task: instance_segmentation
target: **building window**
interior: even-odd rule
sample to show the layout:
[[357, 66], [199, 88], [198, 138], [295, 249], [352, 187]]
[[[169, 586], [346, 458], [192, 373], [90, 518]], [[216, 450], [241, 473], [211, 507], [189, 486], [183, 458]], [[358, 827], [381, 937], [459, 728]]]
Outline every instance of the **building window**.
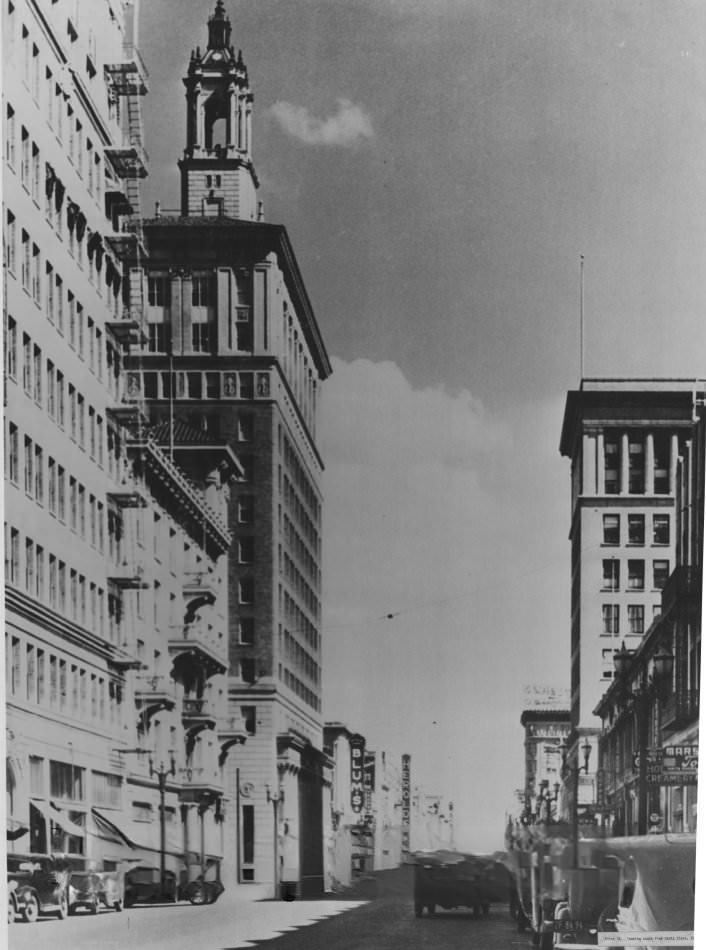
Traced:
[[618, 590], [620, 586], [620, 562], [616, 559], [612, 558], [603, 560], [603, 574], [602, 589], [607, 590]]
[[54, 364], [51, 360], [47, 360], [46, 367], [47, 410], [50, 418], [54, 419], [56, 412], [56, 376]]
[[56, 416], [58, 425], [63, 429], [65, 425], [65, 413], [64, 390], [64, 377], [62, 372], [57, 370], [56, 377]]
[[15, 215], [9, 210], [7, 210], [6, 217], [7, 224], [6, 233], [6, 256], [8, 271], [14, 275], [16, 271], [16, 238], [17, 228]]
[[603, 543], [607, 545], [618, 545], [620, 542], [620, 516], [616, 514], [603, 514]]
[[168, 276], [154, 276], [150, 275], [148, 278], [148, 303], [150, 306], [165, 307], [170, 305], [170, 290], [171, 284]]
[[6, 148], [5, 154], [7, 163], [14, 169], [16, 158], [16, 129], [15, 112], [12, 106], [8, 102], [6, 110], [5, 144]]
[[33, 398], [37, 404], [41, 404], [42, 400], [42, 351], [36, 344], [33, 348]]
[[633, 634], [644, 634], [644, 605], [628, 605], [627, 609], [628, 621], [628, 633]]
[[214, 284], [212, 276], [209, 275], [205, 276], [194, 276], [192, 279], [192, 306], [198, 306], [207, 307], [213, 305], [213, 290]]
[[604, 435], [604, 488], [605, 494], [618, 494], [620, 481], [619, 477], [620, 471], [620, 448], [619, 437], [617, 434], [606, 432]]
[[617, 604], [603, 604], [602, 610], [603, 614], [603, 633], [609, 633], [611, 634], [620, 633], [620, 606]]
[[24, 488], [26, 493], [31, 496], [34, 489], [34, 478], [33, 465], [34, 461], [33, 444], [31, 437], [25, 436], [24, 441]]
[[31, 280], [32, 286], [32, 296], [36, 304], [41, 304], [41, 256], [39, 248], [36, 244], [32, 244]]
[[165, 353], [169, 352], [171, 340], [171, 329], [170, 324], [161, 322], [150, 322], [148, 325], [148, 352]]
[[44, 477], [43, 450], [39, 445], [35, 445], [34, 451], [35, 455], [34, 465], [35, 485], [34, 493], [35, 499], [39, 504], [43, 504], [44, 500]]
[[255, 642], [255, 621], [253, 617], [241, 617], [238, 622], [239, 640], [240, 644], [252, 646]]
[[654, 490], [655, 494], [668, 494], [670, 489], [670, 435], [666, 433], [656, 433], [654, 436]]
[[251, 524], [254, 520], [254, 496], [239, 496], [237, 503], [237, 519], [240, 524]]
[[194, 322], [192, 325], [192, 348], [194, 352], [210, 352], [210, 325], [206, 322]]
[[602, 652], [602, 666], [603, 666], [601, 679], [605, 680], [609, 680], [613, 678], [614, 671], [613, 666], [613, 659], [615, 651], [612, 649], [604, 649]]
[[6, 550], [6, 575], [8, 582], [18, 586], [20, 580], [20, 537], [19, 532], [16, 528], [11, 528], [8, 548]]
[[54, 761], [50, 761], [50, 797], [73, 801], [84, 801], [84, 769], [71, 764]]
[[628, 560], [628, 577], [627, 588], [630, 590], [643, 590], [645, 579], [645, 564], [643, 560]]
[[653, 563], [653, 588], [656, 590], [662, 590], [666, 585], [669, 575], [669, 560], [655, 560]]
[[645, 518], [644, 514], [628, 514], [628, 543], [635, 545], [644, 545], [645, 541]]
[[7, 466], [8, 476], [11, 483], [17, 486], [19, 481], [19, 437], [17, 425], [9, 423], [8, 429], [7, 452], [8, 461]]
[[56, 516], [57, 510], [56, 504], [57, 488], [57, 472], [55, 459], [48, 457], [48, 472], [47, 476], [48, 488], [48, 511], [54, 516]]
[[670, 520], [668, 515], [653, 515], [653, 544], [658, 545], [668, 545], [670, 542]]
[[628, 465], [629, 491], [632, 494], [644, 494], [645, 488], [645, 463], [644, 440], [642, 436], [637, 434], [630, 434], [628, 440], [628, 454], [629, 458]]
[[242, 564], [249, 564], [254, 561], [255, 543], [254, 537], [246, 537], [238, 539], [237, 544], [238, 562]]
[[254, 578], [243, 578], [238, 582], [239, 604], [251, 604], [254, 602], [255, 592]]
[[244, 722], [245, 730], [249, 735], [256, 735], [256, 706], [247, 705], [247, 706], [240, 706], [240, 714]]
[[61, 522], [65, 522], [65, 496], [66, 488], [65, 469], [59, 464], [57, 475], [57, 514], [58, 518]]

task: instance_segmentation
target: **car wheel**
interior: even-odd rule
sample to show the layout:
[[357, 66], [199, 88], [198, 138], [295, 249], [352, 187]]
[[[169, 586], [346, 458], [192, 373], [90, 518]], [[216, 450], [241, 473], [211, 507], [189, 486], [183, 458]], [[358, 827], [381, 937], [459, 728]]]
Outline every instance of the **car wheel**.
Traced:
[[113, 906], [115, 911], [117, 912], [121, 912], [123, 908], [122, 901], [118, 900], [114, 902]]
[[26, 923], [33, 923], [38, 919], [39, 913], [39, 904], [35, 895], [31, 894], [26, 897], [25, 905], [22, 909], [22, 915]]
[[14, 923], [17, 915], [17, 910], [14, 898], [11, 894], [8, 897], [8, 924]]
[[56, 915], [59, 920], [64, 920], [68, 915], [69, 908], [68, 905], [68, 899], [66, 894], [63, 894], [61, 898], [60, 904], [58, 910], [56, 911]]
[[205, 887], [198, 885], [192, 889], [189, 896], [190, 903], [194, 905], [201, 905], [208, 902]]

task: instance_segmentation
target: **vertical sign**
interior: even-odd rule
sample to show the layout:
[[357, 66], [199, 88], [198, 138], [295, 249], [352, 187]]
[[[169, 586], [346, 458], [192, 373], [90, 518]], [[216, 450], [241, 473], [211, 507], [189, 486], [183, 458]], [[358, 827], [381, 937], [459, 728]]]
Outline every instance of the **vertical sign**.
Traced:
[[365, 809], [367, 813], [372, 813], [372, 799], [375, 786], [375, 753], [366, 751], [364, 758], [364, 779], [365, 801]]
[[409, 853], [410, 847], [410, 825], [411, 811], [410, 807], [411, 789], [410, 783], [411, 767], [411, 756], [405, 753], [402, 758], [401, 786], [402, 808], [402, 824], [401, 845], [402, 853]]
[[364, 800], [364, 772], [365, 740], [363, 736], [356, 734], [350, 737], [351, 767], [351, 807], [354, 813], [358, 814], [362, 811]]

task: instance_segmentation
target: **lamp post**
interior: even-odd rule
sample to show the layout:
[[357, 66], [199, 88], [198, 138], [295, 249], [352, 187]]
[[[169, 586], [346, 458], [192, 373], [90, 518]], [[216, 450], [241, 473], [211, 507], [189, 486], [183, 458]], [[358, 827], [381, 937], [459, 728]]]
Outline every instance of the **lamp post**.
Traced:
[[591, 743], [586, 739], [580, 748], [583, 754], [583, 765], [577, 764], [567, 765], [566, 761], [568, 749], [566, 743], [562, 743], [561, 747], [563, 767], [564, 771], [569, 773], [572, 779], [573, 790], [572, 811], [571, 815], [572, 821], [573, 868], [579, 868], [578, 857], [579, 825], [578, 814], [579, 780], [581, 772], [588, 773], [591, 750]]
[[[175, 758], [170, 749], [170, 768], [166, 769], [163, 762], [160, 762], [159, 768], [155, 768], [152, 757], [149, 758], [149, 773], [150, 777], [156, 776], [158, 780], [158, 786], [160, 798], [160, 889], [163, 899], [167, 896], [165, 892], [165, 863], [166, 839], [165, 794], [167, 777], [176, 774]], [[176, 899], [176, 892], [174, 898]]]
[[284, 790], [280, 787], [277, 793], [272, 793], [269, 784], [265, 784], [267, 802], [273, 804], [273, 841], [274, 863], [274, 897], [277, 898], [279, 885], [279, 853], [278, 830], [278, 812], [279, 806], [284, 800]]

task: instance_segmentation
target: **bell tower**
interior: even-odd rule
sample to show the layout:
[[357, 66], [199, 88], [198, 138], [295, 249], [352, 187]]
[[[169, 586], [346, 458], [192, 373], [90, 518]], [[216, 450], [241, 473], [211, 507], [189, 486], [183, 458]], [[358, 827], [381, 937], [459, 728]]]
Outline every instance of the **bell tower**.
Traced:
[[257, 196], [258, 181], [252, 161], [252, 94], [245, 65], [240, 51], [236, 54], [231, 42], [231, 23], [225, 12], [223, 0], [217, 0], [215, 11], [208, 21], [208, 40], [206, 49], [192, 51], [187, 75], [184, 79], [187, 111], [186, 144], [183, 157], [178, 163], [181, 175], [181, 213], [185, 216], [226, 216], [243, 220], [256, 220], [259, 216]]

